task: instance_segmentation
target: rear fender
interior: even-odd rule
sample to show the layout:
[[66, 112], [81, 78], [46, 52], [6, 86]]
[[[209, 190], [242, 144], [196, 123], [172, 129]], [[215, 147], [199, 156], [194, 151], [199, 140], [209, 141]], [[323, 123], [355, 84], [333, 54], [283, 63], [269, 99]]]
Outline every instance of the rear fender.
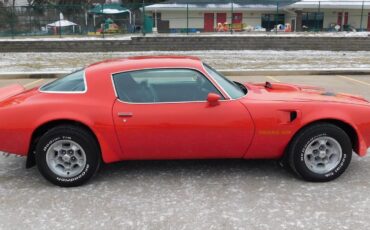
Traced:
[[40, 127], [50, 122], [54, 122], [60, 120], [65, 120], [80, 123], [89, 128], [93, 133], [96, 137], [99, 143], [101, 150], [102, 158], [105, 163], [108, 163], [118, 161], [122, 158], [118, 140], [115, 133], [113, 124], [110, 116], [108, 120], [102, 121], [100, 125], [95, 122], [91, 118], [83, 116], [79, 113], [67, 112], [61, 113], [55, 113], [49, 114], [39, 118], [39, 119], [34, 127]]
[[13, 84], [8, 86], [0, 88], [0, 101], [2, 101], [6, 99], [21, 93], [25, 91], [25, 89], [22, 85], [18, 84]]

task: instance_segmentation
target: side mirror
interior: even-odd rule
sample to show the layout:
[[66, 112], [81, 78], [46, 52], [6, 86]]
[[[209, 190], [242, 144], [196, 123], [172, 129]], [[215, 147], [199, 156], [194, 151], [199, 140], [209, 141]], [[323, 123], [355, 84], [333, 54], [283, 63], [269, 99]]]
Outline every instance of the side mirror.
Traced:
[[208, 100], [209, 104], [213, 105], [217, 105], [218, 104], [221, 97], [219, 97], [221, 96], [215, 93], [209, 93], [207, 97], [207, 102]]

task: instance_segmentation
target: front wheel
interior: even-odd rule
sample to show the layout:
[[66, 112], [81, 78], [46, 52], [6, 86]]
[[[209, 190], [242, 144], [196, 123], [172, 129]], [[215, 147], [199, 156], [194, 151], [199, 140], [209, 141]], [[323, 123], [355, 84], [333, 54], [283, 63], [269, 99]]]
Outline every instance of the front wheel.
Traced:
[[333, 180], [340, 176], [346, 169], [350, 163], [352, 155], [352, 144], [348, 135], [339, 127], [329, 123], [318, 123], [303, 129], [295, 136], [290, 145], [288, 150], [289, 164], [294, 171], [305, 180], [317, 182], [324, 182]]
[[64, 187], [72, 187], [81, 185], [88, 181], [97, 171], [100, 165], [100, 152], [99, 147], [94, 137], [87, 130], [73, 126], [65, 125], [52, 128], [41, 137], [36, 147], [36, 161], [39, 171], [47, 180], [56, 185]]

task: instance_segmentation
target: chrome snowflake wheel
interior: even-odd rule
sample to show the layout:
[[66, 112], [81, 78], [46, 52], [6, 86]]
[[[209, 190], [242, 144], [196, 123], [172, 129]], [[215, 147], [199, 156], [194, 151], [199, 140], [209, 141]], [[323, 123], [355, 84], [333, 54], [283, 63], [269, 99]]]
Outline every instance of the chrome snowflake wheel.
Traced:
[[76, 176], [80, 174], [84, 169], [86, 165], [87, 160], [86, 159], [86, 154], [83, 148], [77, 143], [71, 140], [60, 140], [53, 143], [48, 149], [46, 155], [46, 161], [49, 168], [52, 172], [61, 177], [66, 178], [71, 178]]
[[340, 144], [334, 138], [323, 136], [324, 137], [319, 137], [311, 141], [306, 149], [304, 153], [304, 160], [307, 166], [312, 172], [320, 174], [324, 174], [329, 172], [338, 166], [342, 158], [342, 149]]

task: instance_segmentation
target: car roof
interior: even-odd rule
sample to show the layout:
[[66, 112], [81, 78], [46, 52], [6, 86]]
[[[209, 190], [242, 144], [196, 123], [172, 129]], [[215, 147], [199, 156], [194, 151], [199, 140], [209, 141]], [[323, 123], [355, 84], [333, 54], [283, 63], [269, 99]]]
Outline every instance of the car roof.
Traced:
[[131, 57], [111, 59], [92, 64], [87, 67], [88, 71], [97, 72], [114, 73], [144, 69], [159, 68], [182, 68], [199, 69], [202, 64], [201, 60], [197, 57], [189, 56], [134, 56]]

